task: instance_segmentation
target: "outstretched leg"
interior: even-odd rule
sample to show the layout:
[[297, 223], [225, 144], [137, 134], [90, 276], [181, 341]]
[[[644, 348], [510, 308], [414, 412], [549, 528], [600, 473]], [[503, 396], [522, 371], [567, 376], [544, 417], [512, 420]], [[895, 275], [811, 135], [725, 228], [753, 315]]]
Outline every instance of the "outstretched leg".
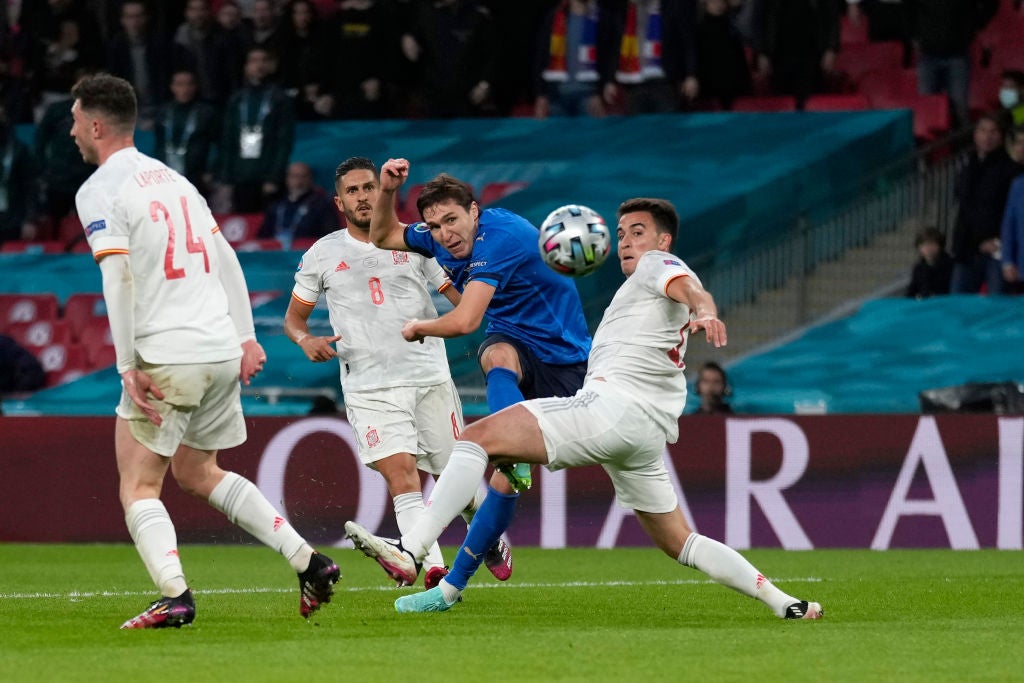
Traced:
[[635, 510], [637, 518], [648, 535], [661, 550], [681, 564], [700, 570], [717, 582], [765, 603], [778, 617], [791, 618], [818, 619], [824, 614], [820, 604], [802, 601], [781, 591], [738, 552], [715, 540], [693, 532], [689, 527], [678, 505], [671, 513], [652, 513]]

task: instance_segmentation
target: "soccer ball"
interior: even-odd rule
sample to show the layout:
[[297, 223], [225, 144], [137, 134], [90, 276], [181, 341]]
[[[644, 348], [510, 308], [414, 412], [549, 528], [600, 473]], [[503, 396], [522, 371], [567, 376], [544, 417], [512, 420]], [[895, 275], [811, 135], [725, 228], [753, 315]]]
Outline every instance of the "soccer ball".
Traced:
[[601, 216], [586, 206], [570, 204], [559, 208], [550, 213], [540, 227], [539, 248], [542, 257], [546, 264], [558, 273], [580, 278], [589, 274], [601, 266], [610, 252], [611, 246], [610, 230]]

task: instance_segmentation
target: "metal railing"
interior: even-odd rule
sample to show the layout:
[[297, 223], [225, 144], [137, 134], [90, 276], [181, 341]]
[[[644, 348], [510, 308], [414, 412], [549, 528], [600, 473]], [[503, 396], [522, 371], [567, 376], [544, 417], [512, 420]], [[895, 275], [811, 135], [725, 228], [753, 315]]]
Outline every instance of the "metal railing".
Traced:
[[[717, 262], [705, 257], [706, 264], [696, 266], [706, 286], [713, 292], [720, 310], [752, 302], [759, 294], [782, 287], [796, 278], [806, 278], [820, 265], [837, 259], [852, 248], [863, 246], [879, 235], [896, 230], [910, 220], [936, 227], [949, 236], [955, 215], [954, 185], [956, 176], [963, 163], [963, 155], [959, 153], [964, 133], [958, 133], [895, 164], [879, 173], [872, 184], [874, 188], [828, 219], [815, 223], [805, 214], [794, 216], [791, 229], [778, 239], [758, 245], [723, 262]], [[806, 311], [797, 311], [797, 320], [806, 320]], [[937, 151], [945, 153], [940, 160], [933, 161]]]

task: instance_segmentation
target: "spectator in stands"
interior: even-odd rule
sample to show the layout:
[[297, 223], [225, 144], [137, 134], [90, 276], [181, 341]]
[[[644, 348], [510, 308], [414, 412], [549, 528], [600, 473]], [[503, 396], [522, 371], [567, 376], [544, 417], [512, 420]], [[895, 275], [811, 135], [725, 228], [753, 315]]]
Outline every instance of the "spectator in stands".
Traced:
[[703, 0], [704, 11], [698, 22], [697, 31], [697, 53], [698, 77], [701, 98], [711, 101], [721, 109], [730, 110], [736, 97], [748, 94], [751, 90], [751, 75], [742, 38], [734, 23], [728, 0]]
[[798, 108], [802, 108], [807, 96], [827, 89], [827, 79], [834, 74], [836, 54], [839, 48], [839, 19], [837, 3], [828, 0], [764, 0], [764, 13], [757, 40], [757, 68], [761, 78], [770, 79], [773, 88], [778, 94], [791, 95], [796, 99]]
[[264, 48], [278, 59], [281, 55], [282, 43], [282, 34], [273, 2], [269, 0], [255, 0], [252, 4], [251, 14], [249, 14], [252, 39], [252, 45]]
[[904, 47], [904, 66], [910, 66], [913, 53], [913, 47], [911, 37], [911, 0], [846, 0], [848, 21], [855, 27], [859, 28], [862, 21], [866, 21], [869, 41], [874, 42], [899, 41]]
[[731, 393], [731, 388], [728, 383], [727, 375], [724, 369], [716, 362], [708, 361], [701, 366], [696, 383], [696, 392], [700, 398], [700, 404], [693, 414], [730, 414], [734, 412], [731, 406], [726, 400]]
[[[1001, 225], [1001, 254], [1002, 272], [1005, 283], [1004, 293], [1013, 294], [1024, 294], [1024, 234], [1024, 176], [1018, 176], [1011, 185]], [[1017, 137], [1024, 137], [1019, 132]]]
[[1016, 126], [1024, 124], [1024, 72], [1017, 70], [1007, 70], [1002, 73], [1002, 80], [999, 93], [999, 99], [1005, 113], [1007, 126]]
[[295, 102], [296, 118], [300, 120], [314, 120], [322, 117], [315, 109], [315, 104], [322, 91], [322, 85], [325, 81], [327, 57], [330, 53], [326, 48], [314, 3], [310, 0], [291, 0], [285, 10], [285, 18], [282, 28], [282, 53], [280, 59], [280, 80], [282, 85]]
[[249, 24], [243, 20], [239, 5], [233, 0], [224, 0], [217, 11], [216, 18], [218, 27], [215, 34], [217, 46], [217, 53], [227, 78], [224, 90], [221, 94], [225, 100], [242, 85], [247, 51], [254, 44]]
[[1018, 166], [1024, 172], [1024, 124], [1013, 127], [1007, 137], [1007, 151], [1009, 156]]
[[950, 294], [953, 261], [945, 249], [945, 236], [935, 227], [926, 227], [919, 231], [915, 237], [914, 245], [919, 257], [912, 270], [911, 279], [906, 291], [906, 296], [910, 298], [921, 299], [933, 296]]
[[47, 106], [35, 130], [34, 143], [34, 155], [40, 170], [38, 181], [36, 206], [37, 218], [41, 233], [38, 237], [46, 237], [55, 232], [61, 220], [71, 212], [74, 206], [75, 192], [95, 169], [85, 162], [69, 134], [73, 123], [71, 108], [73, 101], [66, 90], [60, 99], [54, 100]]
[[422, 111], [427, 117], [442, 118], [494, 115], [497, 111], [494, 98], [500, 48], [500, 27], [496, 25], [487, 3], [480, 0], [435, 0], [431, 2], [411, 2], [411, 33], [403, 39], [406, 56], [414, 56], [421, 75], [417, 88], [417, 100]]
[[607, 105], [620, 103], [627, 114], [675, 112], [683, 103], [693, 100], [698, 94], [696, 53], [697, 0], [608, 0], [606, 14], [612, 25], [614, 80], [605, 86], [603, 96]]
[[159, 110], [154, 131], [155, 143], [154, 157], [161, 161], [190, 180], [204, 196], [208, 195], [212, 178], [210, 168], [212, 152], [220, 133], [220, 124], [215, 108], [211, 104], [199, 100], [196, 74], [186, 69], [179, 69], [172, 75], [170, 88], [173, 99]]
[[230, 73], [233, 64], [238, 64], [240, 74], [240, 59], [232, 62], [231, 58], [222, 53], [225, 43], [218, 24], [214, 21], [211, 10], [209, 0], [188, 0], [185, 9], [185, 21], [179, 25], [174, 35], [175, 52], [178, 65], [188, 69], [194, 73], [198, 83], [198, 98], [210, 103], [222, 104], [228, 98], [233, 80]]
[[602, 95], [604, 85], [612, 79], [606, 67], [610, 61], [603, 55], [612, 45], [602, 29], [608, 28], [608, 20], [602, 22], [598, 0], [562, 0], [548, 12], [536, 36], [534, 52], [535, 58], [533, 78], [534, 97], [534, 114], [537, 119], [550, 116], [583, 116], [601, 117], [606, 113]]
[[29, 223], [34, 199], [34, 184], [36, 180], [37, 170], [30, 149], [16, 137], [4, 111], [0, 108], [0, 244], [9, 240], [32, 239], [36, 237], [34, 226]]
[[139, 129], [152, 130], [158, 108], [167, 100], [167, 85], [170, 81], [171, 67], [171, 47], [168, 41], [152, 27], [146, 3], [142, 0], [127, 0], [121, 4], [120, 29], [108, 43], [106, 65], [109, 72], [130, 82], [137, 93], [139, 108]]
[[81, 73], [100, 67], [103, 63], [102, 55], [82, 37], [88, 35], [88, 29], [82, 26], [89, 23], [86, 14], [69, 13], [54, 19], [55, 23], [46, 25], [46, 31], [36, 45], [36, 55], [33, 60], [34, 66], [33, 78], [34, 88], [40, 95], [37, 120], [51, 102], [65, 99], [68, 91]]
[[42, 388], [45, 384], [45, 372], [39, 360], [13, 338], [5, 334], [0, 334], [0, 394], [16, 392], [30, 392]]
[[953, 233], [952, 254], [955, 262], [951, 286], [951, 293], [977, 293], [984, 285], [989, 294], [1001, 294], [1003, 287], [1002, 266], [998, 255], [1001, 223], [1011, 180], [1020, 170], [1006, 152], [1000, 118], [997, 114], [984, 114], [974, 127], [974, 149], [969, 153], [968, 160], [958, 176], [955, 190], [959, 205]]
[[337, 210], [332, 199], [325, 190], [314, 183], [313, 172], [309, 165], [303, 162], [293, 162], [288, 167], [286, 177], [286, 196], [270, 205], [266, 211], [259, 233], [259, 238], [277, 238], [285, 249], [291, 249], [293, 240], [308, 238], [316, 239], [339, 229], [339, 220]]
[[[339, 2], [337, 11], [326, 24], [324, 41], [328, 47], [328, 67], [324, 73], [324, 92], [316, 101], [315, 110], [321, 116], [345, 119], [383, 118], [387, 113], [384, 84], [392, 67], [392, 60], [397, 57], [397, 38], [392, 34], [390, 22], [383, 3], [372, 0], [358, 2]], [[374, 59], [366, 59], [367, 54], [375, 54]]]
[[970, 47], [978, 31], [990, 21], [998, 6], [998, 0], [911, 0], [912, 34], [918, 49], [918, 86], [920, 94], [935, 94], [944, 93], [949, 96], [955, 127], [967, 125], [969, 118]]
[[24, 68], [25, 64], [16, 57], [0, 54], [0, 106], [6, 111], [9, 122], [13, 125], [34, 123], [33, 97], [28, 80], [20, 75], [20, 71]]
[[245, 67], [245, 85], [230, 98], [227, 104], [221, 146], [221, 181], [231, 188], [232, 211], [240, 213], [262, 212], [279, 194], [294, 141], [295, 120], [292, 101], [281, 88], [269, 80], [276, 66], [271, 54], [264, 47], [254, 47], [248, 50]]

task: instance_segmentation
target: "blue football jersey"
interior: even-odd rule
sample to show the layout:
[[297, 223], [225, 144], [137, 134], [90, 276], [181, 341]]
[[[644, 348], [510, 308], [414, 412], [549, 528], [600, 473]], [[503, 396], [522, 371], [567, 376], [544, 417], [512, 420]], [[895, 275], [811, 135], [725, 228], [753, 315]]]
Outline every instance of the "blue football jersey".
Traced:
[[543, 262], [538, 249], [539, 231], [523, 217], [503, 209], [492, 208], [481, 210], [476, 238], [471, 255], [464, 259], [457, 259], [434, 240], [425, 224], [417, 223], [407, 226], [404, 240], [412, 250], [435, 257], [460, 293], [470, 281], [482, 281], [495, 287], [495, 292], [487, 310], [487, 334], [502, 333], [525, 344], [545, 363], [560, 365], [586, 361], [591, 341], [578, 292], [572, 280], [556, 273]]

